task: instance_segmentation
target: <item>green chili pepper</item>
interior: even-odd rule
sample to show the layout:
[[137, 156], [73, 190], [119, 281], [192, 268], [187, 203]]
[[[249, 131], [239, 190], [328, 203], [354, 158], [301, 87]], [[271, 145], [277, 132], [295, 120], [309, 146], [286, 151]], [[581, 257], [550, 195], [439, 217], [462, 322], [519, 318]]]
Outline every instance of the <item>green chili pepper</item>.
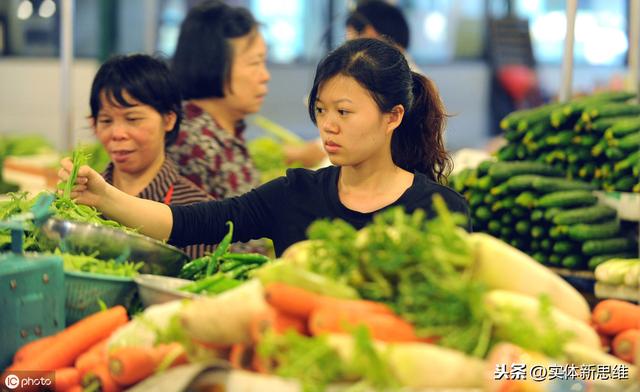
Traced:
[[233, 222], [227, 220], [226, 224], [229, 226], [229, 230], [210, 257], [206, 272], [206, 276], [211, 275], [215, 270], [218, 264], [218, 258], [225, 254], [228, 250], [232, 240], [233, 232]]
[[228, 253], [222, 256], [222, 260], [237, 261], [246, 264], [256, 264], [261, 265], [271, 260], [270, 258], [264, 255], [256, 253], [247, 253], [243, 254], [239, 253]]

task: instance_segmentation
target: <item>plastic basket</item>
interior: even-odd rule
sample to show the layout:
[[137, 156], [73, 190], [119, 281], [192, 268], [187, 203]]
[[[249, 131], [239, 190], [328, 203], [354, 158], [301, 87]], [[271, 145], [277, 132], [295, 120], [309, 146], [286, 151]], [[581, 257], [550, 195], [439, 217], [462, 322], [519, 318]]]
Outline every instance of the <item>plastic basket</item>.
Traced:
[[65, 282], [66, 298], [65, 302], [66, 322], [67, 326], [86, 317], [91, 314], [99, 311], [100, 307], [99, 300], [103, 301], [108, 308], [117, 305], [127, 305], [133, 296], [137, 286], [132, 278], [73, 271], [65, 271]]

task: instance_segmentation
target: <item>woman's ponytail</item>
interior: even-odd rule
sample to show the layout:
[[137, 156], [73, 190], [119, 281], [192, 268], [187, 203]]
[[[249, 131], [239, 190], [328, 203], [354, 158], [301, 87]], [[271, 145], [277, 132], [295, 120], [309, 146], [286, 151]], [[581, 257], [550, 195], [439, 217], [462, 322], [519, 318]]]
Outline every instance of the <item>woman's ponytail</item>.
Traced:
[[413, 89], [412, 87], [413, 99], [410, 109], [392, 137], [392, 156], [396, 164], [406, 170], [424, 173], [433, 180], [442, 184], [446, 184], [448, 175], [453, 167], [451, 159], [444, 146], [444, 133], [447, 115], [445, 111], [443, 103], [435, 86], [427, 77], [412, 71]]

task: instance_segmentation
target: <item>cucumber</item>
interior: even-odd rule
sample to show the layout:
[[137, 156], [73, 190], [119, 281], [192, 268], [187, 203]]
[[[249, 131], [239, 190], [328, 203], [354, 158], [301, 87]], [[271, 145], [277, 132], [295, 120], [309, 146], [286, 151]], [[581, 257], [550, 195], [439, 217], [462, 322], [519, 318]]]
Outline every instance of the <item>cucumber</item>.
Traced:
[[553, 254], [548, 257], [548, 263], [552, 265], [560, 265], [562, 260], [561, 256], [556, 254]]
[[575, 133], [573, 130], [563, 130], [551, 135], [550, 135], [545, 138], [546, 144], [550, 146], [566, 146], [570, 145], [573, 137], [574, 137]]
[[531, 237], [535, 239], [542, 238], [544, 235], [546, 231], [543, 227], [539, 226], [533, 226], [531, 229]]
[[561, 263], [562, 267], [570, 269], [577, 269], [581, 265], [583, 258], [579, 255], [568, 255], [563, 258], [562, 257]]
[[633, 167], [634, 164], [640, 163], [640, 151], [636, 151], [623, 160], [620, 161], [614, 164], [614, 171], [619, 172], [629, 168]]
[[525, 249], [526, 245], [526, 243], [523, 239], [519, 238], [514, 238], [509, 241], [509, 243], [510, 245], [516, 248], [521, 250]]
[[496, 162], [489, 170], [489, 175], [494, 178], [497, 182], [502, 181], [517, 175], [524, 174], [535, 174], [558, 177], [563, 175], [562, 171], [539, 162], [529, 161], [517, 161], [515, 162]]
[[493, 165], [494, 161], [490, 160], [487, 160], [483, 161], [479, 164], [478, 165], [476, 169], [479, 176], [484, 176], [488, 174], [489, 168]]
[[532, 251], [538, 251], [541, 249], [540, 244], [540, 242], [536, 240], [532, 240], [531, 242], [530, 240], [529, 246]]
[[536, 197], [534, 193], [526, 191], [527, 192], [523, 192], [515, 198], [515, 204], [519, 206], [526, 207], [524, 208], [531, 209], [535, 205]]
[[610, 147], [605, 149], [605, 156], [609, 159], [616, 161], [618, 161], [624, 159], [627, 155], [621, 148], [617, 147]]
[[540, 177], [532, 180], [532, 187], [538, 191], [542, 193], [547, 193], [560, 191], [577, 190], [594, 190], [595, 186], [589, 183], [577, 180], [571, 180], [556, 178]]
[[605, 131], [605, 137], [612, 139], [621, 137], [632, 133], [640, 130], [640, 117], [637, 116], [624, 119], [622, 119], [614, 124], [609, 128]]
[[496, 202], [497, 200], [495, 196], [490, 193], [486, 193], [484, 196], [483, 201], [486, 205], [490, 205]]
[[513, 218], [511, 214], [503, 214], [500, 220], [502, 224], [507, 225], [509, 225], [513, 223]]
[[[590, 130], [598, 132], [605, 132], [612, 127], [616, 126], [619, 128], [625, 129], [629, 127], [628, 124], [630, 120], [633, 125], [636, 120], [636, 117], [620, 116], [614, 117], [606, 117], [600, 118], [594, 121], [590, 125]], [[638, 122], [638, 129], [640, 129], [640, 122]], [[621, 124], [623, 125], [616, 125]]]
[[544, 215], [544, 219], [548, 221], [552, 221], [553, 217], [558, 213], [562, 211], [560, 208], [551, 208], [546, 210]]
[[545, 159], [545, 163], [549, 164], [553, 164], [557, 162], [565, 162], [567, 159], [567, 155], [565, 151], [563, 150], [553, 150], [546, 155]]
[[490, 189], [491, 189], [493, 182], [492, 184], [492, 179], [490, 176], [486, 175], [482, 177], [479, 177], [476, 183], [476, 188], [482, 191], [486, 191]]
[[474, 214], [477, 219], [481, 221], [488, 221], [492, 218], [492, 214], [488, 207], [484, 206], [479, 206], [481, 207], [476, 208]]
[[582, 223], [569, 226], [567, 234], [571, 238], [575, 240], [583, 241], [595, 239], [602, 239], [615, 237], [620, 232], [620, 222], [617, 220], [613, 220], [597, 224], [590, 224]]
[[491, 233], [493, 235], [498, 235], [500, 231], [501, 227], [501, 223], [499, 221], [495, 220], [490, 220], [487, 226], [489, 233]]
[[638, 183], [638, 178], [636, 177], [631, 176], [627, 176], [619, 179], [613, 184], [613, 190], [623, 192], [630, 192], [632, 191], [634, 186]]
[[560, 191], [547, 194], [541, 197], [536, 204], [541, 207], [571, 207], [576, 206], [591, 205], [597, 203], [597, 197], [587, 190], [572, 190], [568, 191]]
[[618, 147], [622, 150], [628, 151], [631, 150], [637, 150], [640, 146], [640, 132], [636, 132], [625, 136], [620, 139], [614, 139], [609, 141], [609, 145], [613, 147]]
[[588, 261], [588, 268], [593, 271], [599, 265], [608, 260], [616, 258], [634, 258], [638, 256], [632, 252], [624, 252], [622, 253], [616, 253], [600, 255], [595, 256], [591, 257]]
[[530, 224], [529, 222], [525, 220], [521, 220], [516, 223], [515, 227], [515, 231], [519, 234], [524, 235], [529, 233], [530, 231]]
[[554, 243], [552, 250], [555, 253], [553, 254], [566, 255], [570, 254], [574, 251], [575, 247], [574, 243], [570, 241], [558, 241]]
[[530, 143], [541, 138], [544, 134], [548, 132], [548, 127], [543, 123], [538, 123], [529, 129], [524, 133], [523, 142], [526, 143]]
[[546, 264], [548, 261], [548, 259], [545, 253], [543, 252], [537, 251], [539, 252], [535, 252], [532, 256], [532, 258], [542, 264]]
[[530, 220], [533, 222], [537, 222], [542, 220], [543, 218], [544, 220], [544, 210], [542, 210], [536, 209], [531, 212]]
[[[575, 148], [568, 153], [567, 161], [570, 163], [583, 162], [587, 162], [591, 159], [591, 155], [589, 150], [580, 146], [581, 147]], [[579, 140], [583, 140], [586, 138], [579, 136], [574, 137], [574, 141], [577, 138], [582, 138]]]
[[640, 105], [636, 104], [616, 103], [609, 103], [601, 105], [595, 105], [596, 107], [591, 108], [585, 111], [583, 115], [592, 120], [596, 118], [606, 117], [625, 116], [629, 116], [636, 115], [640, 114]]
[[553, 246], [553, 242], [549, 239], [544, 239], [540, 241], [540, 248], [546, 251], [550, 251], [551, 250]]
[[517, 158], [516, 157], [517, 144], [507, 144], [499, 149], [496, 154], [497, 159], [500, 161], [511, 161]]
[[615, 218], [617, 214], [616, 210], [606, 205], [599, 204], [593, 206], [573, 209], [564, 211], [558, 211], [552, 218], [554, 224], [561, 225], [571, 225], [581, 223], [592, 223], [599, 222]]
[[579, 177], [585, 179], [589, 179], [593, 177], [595, 172], [596, 167], [594, 163], [587, 163], [579, 169], [578, 174]]
[[502, 226], [500, 230], [500, 236], [503, 240], [507, 241], [511, 237], [513, 233], [513, 229], [509, 226]]
[[567, 227], [565, 226], [553, 226], [549, 231], [549, 236], [554, 239], [558, 240], [559, 239], [564, 238], [567, 231]]
[[591, 240], [585, 241], [582, 245], [582, 249], [583, 253], [590, 256], [603, 254], [616, 253], [620, 253], [633, 250], [636, 245], [633, 240], [623, 237], [595, 240]]

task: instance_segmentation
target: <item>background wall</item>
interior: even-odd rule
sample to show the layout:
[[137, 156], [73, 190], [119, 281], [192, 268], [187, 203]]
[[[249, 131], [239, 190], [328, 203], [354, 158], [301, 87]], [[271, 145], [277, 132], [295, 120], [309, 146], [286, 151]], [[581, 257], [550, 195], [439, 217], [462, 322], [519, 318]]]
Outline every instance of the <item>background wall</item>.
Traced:
[[[63, 148], [64, 135], [61, 128], [60, 105], [60, 75], [59, 62], [55, 59], [4, 58], [0, 58], [0, 133], [34, 133], [44, 135], [58, 148]], [[449, 119], [446, 137], [448, 149], [455, 150], [465, 147], [482, 148], [489, 138], [488, 103], [488, 87], [489, 71], [486, 65], [480, 62], [422, 66], [423, 70], [431, 77], [439, 88], [447, 109], [453, 116]], [[293, 131], [306, 139], [317, 137], [317, 131], [309, 119], [304, 100], [311, 86], [315, 66], [299, 66], [271, 65], [270, 69], [272, 76], [269, 92], [261, 114]], [[92, 138], [86, 119], [89, 112], [89, 88], [99, 63], [93, 60], [75, 60], [73, 72], [73, 97], [74, 131], [77, 141]], [[624, 72], [623, 68], [609, 67], [577, 67], [574, 73], [574, 91], [588, 91], [601, 84], [605, 84], [614, 75]], [[547, 91], [557, 91], [560, 84], [560, 66], [544, 66], [537, 69], [542, 87]], [[261, 133], [249, 120], [248, 139]]]

